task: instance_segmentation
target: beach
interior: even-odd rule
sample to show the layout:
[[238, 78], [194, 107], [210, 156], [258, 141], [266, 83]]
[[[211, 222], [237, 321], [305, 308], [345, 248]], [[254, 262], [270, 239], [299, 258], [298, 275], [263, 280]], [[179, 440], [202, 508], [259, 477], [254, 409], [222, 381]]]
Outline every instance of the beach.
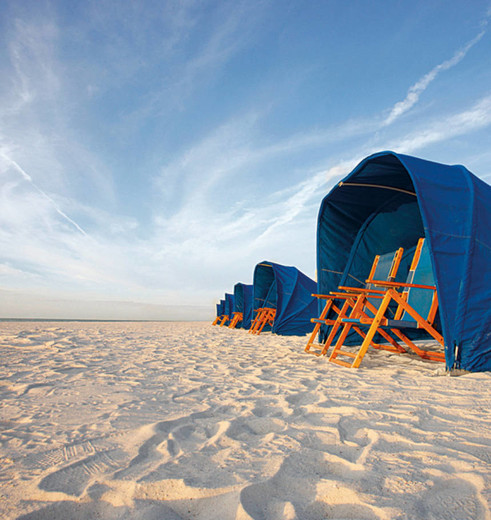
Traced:
[[491, 519], [491, 458], [490, 373], [468, 373], [455, 378], [443, 374], [443, 364], [370, 349], [359, 369], [346, 369], [303, 351], [308, 337], [283, 337], [267, 333], [256, 337], [246, 331], [215, 327], [209, 322], [1, 322], [0, 330], [1, 365], [0, 370], [1, 415], [0, 420], [0, 518], [8, 520], [177, 519], [223, 520], [296, 519]]

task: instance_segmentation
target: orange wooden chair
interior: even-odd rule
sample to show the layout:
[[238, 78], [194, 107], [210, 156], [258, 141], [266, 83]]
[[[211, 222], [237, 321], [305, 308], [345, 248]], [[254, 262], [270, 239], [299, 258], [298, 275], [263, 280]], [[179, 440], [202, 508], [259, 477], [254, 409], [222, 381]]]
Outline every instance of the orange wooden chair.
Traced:
[[255, 330], [257, 326], [258, 322], [261, 318], [262, 308], [259, 308], [252, 311], [256, 314], [255, 315], [251, 323], [251, 325], [248, 331], [250, 333], [254, 333]]
[[237, 324], [243, 320], [243, 313], [241, 312], [234, 312], [233, 315], [231, 322], [228, 327], [233, 329], [236, 328]]
[[229, 320], [229, 316], [225, 314], [221, 317], [221, 321], [219, 322], [219, 326], [221, 327], [225, 326], [225, 325]]
[[[445, 356], [443, 352], [425, 350], [417, 346], [403, 331], [419, 329], [424, 330], [444, 348], [444, 338], [434, 326], [438, 308], [438, 296], [433, 276], [431, 260], [427, 244], [422, 237], [418, 243], [409, 272], [406, 283], [380, 280], [372, 280], [373, 285], [384, 290], [381, 302], [374, 316], [370, 317], [361, 311], [363, 301], [372, 296], [369, 292], [359, 299], [359, 305], [354, 307], [350, 317], [340, 319], [343, 327], [329, 360], [340, 365], [355, 368], [359, 367], [376, 333], [384, 335], [389, 332], [419, 356], [425, 359], [436, 361], [445, 361]], [[363, 327], [369, 327], [361, 345], [356, 352], [346, 350], [343, 344], [349, 332], [354, 327], [358, 328]], [[387, 314], [391, 302], [395, 302], [397, 308], [393, 318]], [[354, 361], [348, 362], [337, 358], [340, 356], [348, 357]], [[380, 299], [380, 290], [374, 295]], [[397, 343], [400, 348], [405, 349]]]
[[[368, 308], [374, 315], [376, 311], [376, 302], [372, 301], [383, 295], [385, 291], [375, 289], [372, 283], [374, 279], [385, 279], [391, 281], [395, 280], [404, 252], [402, 247], [396, 251], [375, 257], [369, 274], [364, 287], [356, 287], [340, 286], [338, 291], [334, 291], [327, 295], [314, 294], [313, 296], [327, 301], [319, 317], [311, 320], [315, 325], [304, 351], [320, 356], [326, 354], [342, 324], [341, 320], [347, 317], [358, 301], [358, 308], [360, 308], [359, 298], [367, 293], [371, 295], [370, 299], [362, 299]], [[323, 325], [331, 326], [330, 332], [324, 343], [316, 343], [315, 341]], [[392, 348], [399, 349], [396, 342], [388, 335], [384, 334], [386, 340], [393, 344]], [[360, 328], [355, 326], [354, 330], [364, 339], [365, 334]], [[330, 310], [337, 314], [335, 318], [328, 318]]]
[[272, 328], [276, 314], [276, 309], [269, 307], [263, 307], [265, 308], [258, 309], [258, 313], [256, 319], [251, 327], [250, 332], [253, 334], [260, 335], [266, 325], [270, 325]]

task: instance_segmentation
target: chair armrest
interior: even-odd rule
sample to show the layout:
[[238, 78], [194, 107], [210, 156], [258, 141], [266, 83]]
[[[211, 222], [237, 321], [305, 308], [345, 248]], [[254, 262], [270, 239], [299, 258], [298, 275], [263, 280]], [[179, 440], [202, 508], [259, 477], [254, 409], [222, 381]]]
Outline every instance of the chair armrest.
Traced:
[[345, 291], [349, 292], [358, 293], [383, 293], [386, 291], [363, 288], [357, 288], [340, 286], [338, 288]]
[[418, 284], [414, 284], [406, 283], [372, 280], [371, 283], [377, 286], [394, 287], [418, 288], [424, 289], [435, 290], [436, 290], [436, 286]]

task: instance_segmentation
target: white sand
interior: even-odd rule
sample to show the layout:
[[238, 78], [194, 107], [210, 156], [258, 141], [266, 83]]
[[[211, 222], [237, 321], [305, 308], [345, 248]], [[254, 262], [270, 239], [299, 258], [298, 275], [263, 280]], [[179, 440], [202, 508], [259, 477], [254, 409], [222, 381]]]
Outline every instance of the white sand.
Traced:
[[345, 369], [303, 352], [306, 339], [263, 335], [258, 337], [204, 323], [1, 323], [0, 512], [1, 519], [199, 519], [203, 520], [230, 519], [490, 519], [491, 481], [490, 373], [467, 374], [460, 377], [434, 377], [439, 364], [370, 349], [360, 369]]

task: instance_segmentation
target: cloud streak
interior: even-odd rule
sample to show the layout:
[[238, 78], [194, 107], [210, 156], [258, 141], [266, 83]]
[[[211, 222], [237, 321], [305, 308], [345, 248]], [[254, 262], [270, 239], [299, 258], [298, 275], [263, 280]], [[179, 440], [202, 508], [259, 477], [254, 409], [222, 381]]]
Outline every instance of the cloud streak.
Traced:
[[49, 195], [35, 184], [32, 178], [18, 163], [7, 156], [4, 152], [0, 152], [0, 157], [15, 169], [22, 177], [25, 180], [52, 205], [56, 212], [64, 219], [68, 222], [79, 232], [83, 235], [87, 237], [87, 233], [71, 218], [67, 215]]
[[434, 67], [431, 71], [426, 74], [413, 85], [409, 89], [405, 99], [395, 104], [390, 110], [390, 112], [382, 125], [388, 126], [398, 119], [407, 112], [418, 102], [421, 95], [436, 78], [442, 72], [450, 69], [455, 66], [463, 60], [471, 48], [479, 42], [485, 34], [487, 32], [483, 29], [478, 35], [469, 42], [461, 49], [456, 52], [451, 58]]
[[477, 102], [470, 108], [459, 113], [449, 115], [443, 119], [426, 124], [424, 128], [421, 128], [398, 140], [393, 141], [393, 147], [398, 150], [405, 153], [411, 153], [436, 143], [446, 141], [455, 137], [465, 135], [487, 127], [491, 125], [491, 96], [487, 96]]

